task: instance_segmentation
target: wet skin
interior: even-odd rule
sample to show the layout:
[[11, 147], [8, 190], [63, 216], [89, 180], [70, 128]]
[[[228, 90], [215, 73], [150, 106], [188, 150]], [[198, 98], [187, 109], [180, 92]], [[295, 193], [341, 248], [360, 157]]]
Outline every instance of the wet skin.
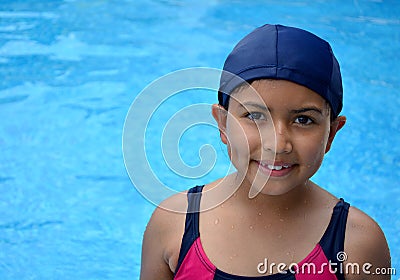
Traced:
[[[267, 257], [270, 262], [290, 264], [299, 262], [310, 253], [324, 233], [331, 217], [333, 208], [339, 199], [309, 180], [317, 171], [336, 134], [346, 122], [346, 118], [341, 116], [331, 122], [330, 108], [326, 101], [316, 93], [302, 86], [286, 81], [259, 80], [251, 83], [256, 92], [249, 88], [242, 88], [231, 96], [228, 111], [216, 103], [212, 108], [212, 113], [218, 124], [222, 142], [226, 144], [229, 156], [238, 172], [205, 185], [200, 207], [204, 211], [200, 212], [199, 228], [202, 246], [208, 259], [218, 268], [231, 274], [251, 276], [260, 276], [256, 266]], [[185, 214], [165, 210], [169, 204], [178, 205], [182, 210], [187, 208], [186, 196], [176, 195], [166, 200], [154, 213], [144, 234], [141, 274], [141, 279], [172, 279], [176, 269], [185, 223]], [[346, 228], [345, 251], [350, 258], [346, 262], [372, 263], [374, 267], [390, 267], [390, 255], [385, 237], [380, 228], [369, 216], [354, 207], [350, 207]], [[214, 198], [206, 192], [214, 188], [223, 190], [235, 188], [234, 193], [216, 207], [211, 208], [203, 207]], [[347, 274], [345, 280], [390, 279], [390, 275]], [[276, 269], [266, 274], [277, 273]]]

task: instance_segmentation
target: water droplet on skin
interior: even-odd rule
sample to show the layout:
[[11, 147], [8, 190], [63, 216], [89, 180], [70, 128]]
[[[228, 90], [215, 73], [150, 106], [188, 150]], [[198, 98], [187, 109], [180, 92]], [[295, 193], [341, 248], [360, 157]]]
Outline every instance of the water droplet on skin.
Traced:
[[219, 223], [219, 219], [217, 218], [214, 222], [215, 226], [216, 225]]
[[250, 230], [253, 230], [253, 226], [251, 225], [249, 226]]
[[284, 219], [281, 218], [280, 221], [283, 222], [284, 222]]
[[271, 227], [271, 223], [269, 223], [269, 224], [264, 226], [264, 228], [270, 228]]
[[236, 227], [233, 225], [232, 224], [231, 229], [234, 229]]
[[263, 214], [260, 212], [257, 214], [260, 216]]

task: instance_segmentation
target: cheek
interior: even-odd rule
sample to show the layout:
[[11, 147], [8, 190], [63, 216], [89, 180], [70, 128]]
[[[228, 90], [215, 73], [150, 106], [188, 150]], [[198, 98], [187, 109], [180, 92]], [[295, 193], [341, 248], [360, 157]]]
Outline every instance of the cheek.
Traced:
[[326, 135], [316, 135], [316, 136], [312, 138], [308, 138], [307, 141], [301, 141], [301, 145], [300, 143], [299, 146], [301, 152], [299, 153], [303, 153], [303, 157], [307, 166], [307, 167], [311, 168], [315, 166], [319, 167], [322, 163], [325, 153], [326, 146], [327, 142], [327, 137], [324, 136]]
[[257, 129], [254, 128], [245, 124], [240, 124], [239, 122], [228, 124], [226, 132], [228, 140], [228, 153], [230, 157], [233, 162], [242, 162], [248, 164], [251, 154], [259, 147], [260, 141], [260, 137]]
[[253, 150], [260, 145], [261, 141], [261, 139], [259, 131], [255, 128], [250, 126], [243, 125], [239, 127], [236, 127], [230, 131], [230, 139], [229, 143], [230, 142], [233, 148], [237, 147], [246, 151], [247, 151], [247, 153]]
[[245, 147], [245, 142], [246, 142], [243, 131], [240, 127], [237, 122], [234, 118], [230, 119], [230, 117], [227, 122], [226, 130], [227, 144], [228, 153], [230, 158], [233, 163], [237, 157], [238, 159], [238, 153], [243, 149], [240, 147]]

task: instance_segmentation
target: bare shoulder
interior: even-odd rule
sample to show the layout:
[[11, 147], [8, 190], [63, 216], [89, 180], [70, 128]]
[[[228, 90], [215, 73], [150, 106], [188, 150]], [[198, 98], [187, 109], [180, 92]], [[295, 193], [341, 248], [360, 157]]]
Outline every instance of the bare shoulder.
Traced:
[[346, 229], [345, 248], [345, 252], [348, 258], [346, 263], [357, 264], [360, 269], [359, 273], [347, 273], [346, 279], [390, 279], [391, 276], [387, 273], [384, 275], [380, 273], [389, 268], [391, 264], [389, 248], [383, 232], [378, 224], [368, 215], [355, 207], [350, 207], [348, 217]]
[[146, 228], [143, 239], [142, 250], [141, 273], [141, 279], [172, 279], [178, 259], [181, 239], [184, 231], [185, 215], [184, 211], [179, 211], [187, 207], [186, 193], [184, 192], [175, 195], [165, 200], [155, 209]]
[[178, 193], [168, 198], [162, 202], [160, 204], [154, 211], [150, 219], [147, 229], [152, 229], [154, 226], [163, 231], [168, 230], [174, 229], [185, 217], [187, 206], [187, 191]]

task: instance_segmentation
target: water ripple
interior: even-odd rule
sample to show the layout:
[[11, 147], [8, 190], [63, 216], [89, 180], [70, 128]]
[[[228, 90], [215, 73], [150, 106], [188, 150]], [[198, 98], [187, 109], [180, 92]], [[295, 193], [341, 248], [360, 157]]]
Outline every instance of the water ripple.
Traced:
[[75, 178], [79, 180], [99, 181], [124, 181], [128, 179], [126, 177], [118, 176], [96, 175], [76, 175]]
[[0, 225], [0, 230], [10, 229], [17, 230], [29, 230], [47, 227], [48, 226], [58, 225], [63, 224], [63, 222], [58, 220], [49, 220], [51, 221], [35, 222], [28, 223], [17, 221], [9, 223], [1, 224]]
[[116, 107], [112, 107], [98, 108], [91, 108], [86, 106], [74, 104], [66, 104], [64, 105], [60, 105], [63, 107], [75, 110], [80, 110], [85, 112], [86, 113], [85, 120], [93, 115], [100, 115], [120, 108]]
[[[24, 101], [25, 100], [30, 96], [28, 95], [18, 95], [16, 96], [12, 96], [8, 97], [0, 98], [0, 105]], [[1, 181], [1, 177], [0, 179]]]
[[14, 177], [0, 177], [0, 183], [2, 183], [12, 180], [14, 180]]

